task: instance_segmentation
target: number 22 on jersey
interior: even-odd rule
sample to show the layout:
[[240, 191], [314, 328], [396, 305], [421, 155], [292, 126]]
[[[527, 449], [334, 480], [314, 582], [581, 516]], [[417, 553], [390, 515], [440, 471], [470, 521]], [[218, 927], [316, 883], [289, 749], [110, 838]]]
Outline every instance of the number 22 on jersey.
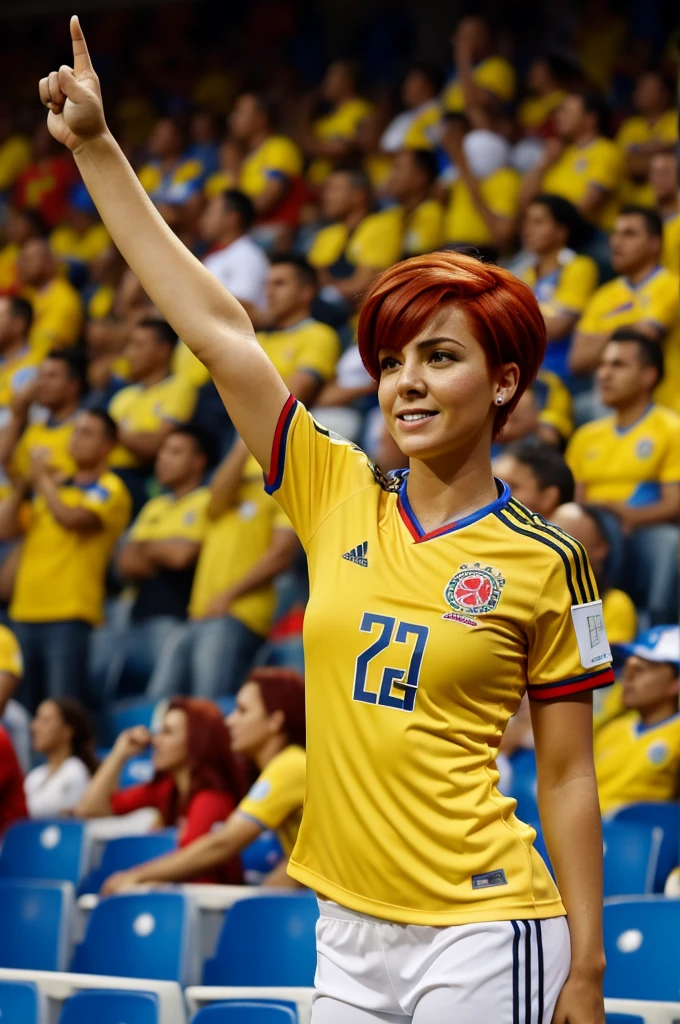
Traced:
[[[353, 693], [354, 700], [410, 712], [414, 709], [422, 661], [430, 629], [422, 625], [399, 621], [392, 617], [374, 613], [365, 612], [359, 630], [370, 634], [374, 633], [374, 627], [379, 627], [377, 638], [357, 657]], [[377, 656], [393, 644], [413, 645], [408, 669], [384, 667], [379, 688], [377, 693], [366, 688], [369, 664]]]

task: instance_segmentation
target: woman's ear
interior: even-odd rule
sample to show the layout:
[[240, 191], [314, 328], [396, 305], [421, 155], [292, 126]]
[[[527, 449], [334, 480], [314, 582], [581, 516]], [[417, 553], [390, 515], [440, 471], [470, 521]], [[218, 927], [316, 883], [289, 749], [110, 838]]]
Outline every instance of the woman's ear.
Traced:
[[269, 715], [269, 723], [270, 731], [274, 734], [282, 732], [285, 727], [285, 716], [283, 710], [278, 710]]
[[503, 364], [499, 370], [496, 378], [498, 388], [503, 392], [503, 404], [506, 405], [512, 400], [519, 384], [520, 372], [518, 364], [511, 362]]

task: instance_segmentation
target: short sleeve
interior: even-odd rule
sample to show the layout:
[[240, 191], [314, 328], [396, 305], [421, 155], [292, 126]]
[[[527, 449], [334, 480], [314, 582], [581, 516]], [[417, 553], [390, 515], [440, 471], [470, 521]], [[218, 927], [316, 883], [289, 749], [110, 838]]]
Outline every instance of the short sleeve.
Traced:
[[601, 149], [593, 160], [589, 169], [589, 183], [609, 192], [615, 192], [618, 188], [622, 174], [622, 158], [619, 150], [614, 143], [609, 143]]
[[179, 846], [185, 846], [209, 832], [216, 824], [224, 822], [235, 808], [235, 802], [229, 793], [222, 791], [213, 791], [205, 790], [197, 793], [191, 801], [187, 812], [186, 821], [181, 833]]
[[576, 330], [586, 334], [595, 334], [600, 333], [606, 330], [606, 325], [603, 323], [602, 314], [603, 303], [602, 298], [602, 289], [598, 289], [592, 297], [585, 307], [583, 314], [577, 324]]
[[275, 137], [269, 141], [264, 159], [266, 173], [268, 177], [289, 177], [298, 176], [302, 171], [302, 156], [296, 144], [291, 140], [285, 137]]
[[305, 795], [306, 756], [301, 747], [288, 747], [269, 763], [238, 807], [239, 812], [254, 820], [264, 828], [274, 830], [280, 827], [288, 818], [302, 807]]
[[13, 676], [19, 679], [23, 677], [24, 668], [22, 655], [20, 646], [13, 632], [4, 626], [0, 626], [0, 671]]
[[158, 786], [151, 782], [132, 786], [118, 791], [111, 795], [110, 799], [113, 815], [125, 815], [143, 808], [155, 808], [163, 815], [165, 808], [162, 806], [164, 802]]
[[296, 369], [312, 372], [324, 382], [330, 379], [334, 374], [341, 350], [340, 340], [335, 330], [325, 324], [318, 323], [306, 331], [304, 343], [298, 355]]
[[668, 286], [660, 288], [651, 301], [649, 307], [640, 318], [643, 322], [649, 322], [667, 331], [677, 322], [680, 299], [677, 276], [672, 278], [668, 275], [670, 279], [663, 283]]
[[401, 254], [401, 220], [391, 215], [391, 210], [382, 213], [369, 215], [360, 226], [348, 246], [348, 257], [357, 267], [369, 267], [379, 269], [385, 269], [397, 262]]
[[666, 452], [662, 462], [659, 468], [659, 481], [663, 484], [676, 483], [680, 482], [680, 420], [677, 425], [669, 431], [668, 443]]
[[565, 460], [574, 477], [575, 482], [578, 483], [583, 480], [583, 435], [580, 428], [575, 431], [568, 445], [565, 454]]
[[548, 700], [560, 698], [610, 685], [615, 679], [610, 665], [612, 659], [604, 625], [602, 605], [588, 560], [583, 547], [557, 530], [554, 545], [555, 557], [550, 566], [538, 597], [528, 632], [528, 653], [527, 692], [532, 700]]
[[575, 313], [582, 313], [595, 290], [598, 282], [598, 267], [590, 257], [578, 256], [563, 268], [554, 296], [553, 302], [560, 312]]
[[488, 190], [485, 190], [485, 198], [492, 212], [498, 216], [515, 217], [519, 210], [521, 179], [517, 173], [510, 169], [505, 169], [498, 173], [497, 179]]
[[105, 528], [116, 529], [122, 532], [128, 523], [131, 511], [131, 498], [127, 489], [120, 479], [111, 473], [99, 480], [85, 491], [80, 506], [96, 514]]
[[481, 63], [473, 72], [473, 78], [475, 83], [505, 102], [512, 100], [515, 93], [516, 81], [515, 71], [506, 60], [500, 57], [490, 57]]
[[290, 520], [303, 546], [307, 544], [323, 521], [345, 501], [366, 488], [377, 485], [377, 469], [359, 448], [318, 424], [301, 404], [290, 396], [281, 413], [275, 433], [269, 472], [265, 478], [265, 490], [275, 498]]
[[189, 384], [176, 378], [166, 392], [160, 399], [157, 405], [159, 419], [168, 422], [183, 423], [189, 420], [194, 410], [196, 402], [196, 390]]

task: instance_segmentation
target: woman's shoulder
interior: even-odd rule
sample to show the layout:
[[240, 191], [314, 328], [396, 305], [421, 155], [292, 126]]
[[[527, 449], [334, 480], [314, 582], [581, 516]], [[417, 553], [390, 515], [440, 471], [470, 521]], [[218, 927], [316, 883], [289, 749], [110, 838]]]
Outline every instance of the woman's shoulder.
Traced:
[[91, 777], [90, 772], [84, 763], [79, 757], [72, 755], [65, 760], [59, 769], [59, 773], [74, 779], [84, 779], [88, 781]]

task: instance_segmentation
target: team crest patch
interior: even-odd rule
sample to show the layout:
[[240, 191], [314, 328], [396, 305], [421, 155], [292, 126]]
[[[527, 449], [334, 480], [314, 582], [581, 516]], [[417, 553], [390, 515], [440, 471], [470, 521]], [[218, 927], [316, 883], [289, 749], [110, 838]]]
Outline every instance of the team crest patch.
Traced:
[[641, 439], [636, 446], [636, 455], [640, 458], [649, 458], [653, 452], [654, 448], [653, 442], [648, 439]]
[[647, 756], [649, 761], [656, 766], [660, 766], [666, 762], [670, 753], [668, 745], [662, 741], [657, 741], [649, 746], [647, 750]]
[[462, 564], [456, 574], [451, 578], [444, 592], [445, 599], [457, 615], [446, 614], [444, 618], [453, 618], [459, 621], [466, 615], [474, 615], [486, 613], [494, 610], [498, 604], [506, 580], [499, 571], [490, 566], [483, 566], [478, 562], [470, 564]]

